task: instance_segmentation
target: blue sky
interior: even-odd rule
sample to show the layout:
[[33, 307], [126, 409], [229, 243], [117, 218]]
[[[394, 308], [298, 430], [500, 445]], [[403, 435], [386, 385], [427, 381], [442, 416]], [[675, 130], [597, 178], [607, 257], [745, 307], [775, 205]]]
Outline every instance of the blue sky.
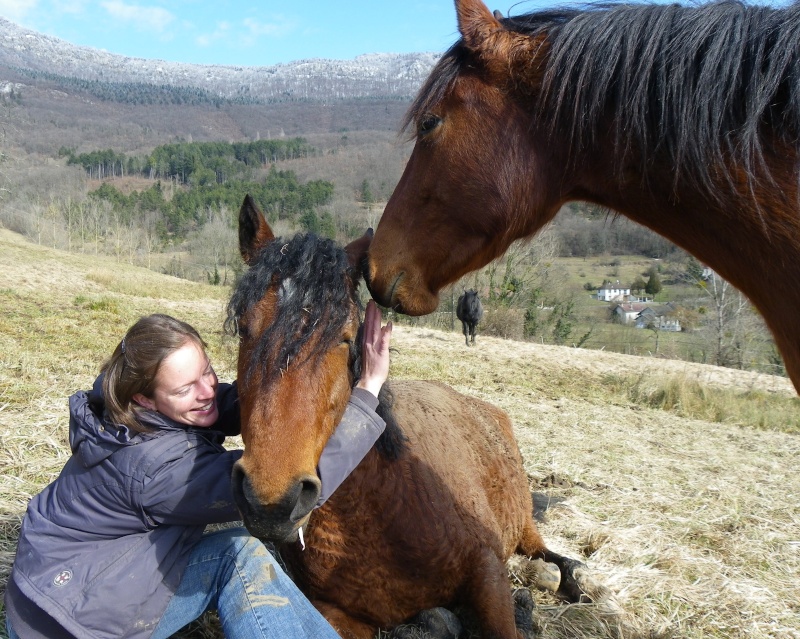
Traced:
[[[311, 57], [350, 59], [360, 54], [378, 52], [442, 52], [458, 38], [453, 0], [269, 0], [238, 2], [226, 0], [22, 0], [0, 0], [0, 15], [30, 29], [71, 42], [129, 56], [185, 62], [251, 66], [268, 65]], [[531, 10], [547, 0], [534, 0], [515, 6], [514, 13]], [[515, 0], [504, 0], [489, 7], [507, 12]]]
[[[70, 42], [128, 56], [193, 63], [259, 66], [310, 58], [350, 59], [365, 53], [443, 52], [458, 38], [453, 0], [250, 0], [238, 2], [223, 0], [0, 0], [0, 15], [26, 27]], [[571, 0], [490, 0], [489, 8], [518, 14], [552, 4], [566, 4]], [[760, 4], [771, 0], [754, 0]], [[776, 4], [789, 0], [773, 0]]]

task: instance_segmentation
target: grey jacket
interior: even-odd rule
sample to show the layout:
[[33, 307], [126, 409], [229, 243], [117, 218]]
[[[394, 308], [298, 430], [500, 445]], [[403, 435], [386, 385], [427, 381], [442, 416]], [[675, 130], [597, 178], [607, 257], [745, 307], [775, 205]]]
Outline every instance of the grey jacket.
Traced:
[[[103, 408], [98, 379], [92, 392], [78, 392], [70, 398], [70, 444], [73, 453], [58, 478], [30, 501], [21, 529], [16, 558], [5, 596], [5, 608], [13, 629], [23, 639], [55, 639], [66, 637], [109, 639], [144, 639], [151, 636], [176, 589], [191, 552], [207, 524], [240, 520], [231, 492], [230, 472], [242, 452], [221, 447], [226, 434], [239, 433], [236, 385], [220, 384], [218, 391], [220, 418], [212, 429], [185, 427], [157, 413], [147, 413], [143, 421], [156, 430], [142, 435], [110, 424], [102, 418]], [[356, 466], [383, 431], [384, 422], [374, 411], [378, 401], [369, 393], [355, 388], [343, 418], [320, 459], [319, 470], [323, 491], [322, 503]]]

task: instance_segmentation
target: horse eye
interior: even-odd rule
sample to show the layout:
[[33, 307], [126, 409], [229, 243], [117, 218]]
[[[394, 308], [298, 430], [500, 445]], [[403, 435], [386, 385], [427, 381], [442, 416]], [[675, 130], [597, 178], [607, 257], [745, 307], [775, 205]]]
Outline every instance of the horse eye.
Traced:
[[425, 135], [429, 133], [439, 126], [442, 121], [440, 117], [430, 114], [426, 114], [420, 121], [418, 125], [418, 135]]

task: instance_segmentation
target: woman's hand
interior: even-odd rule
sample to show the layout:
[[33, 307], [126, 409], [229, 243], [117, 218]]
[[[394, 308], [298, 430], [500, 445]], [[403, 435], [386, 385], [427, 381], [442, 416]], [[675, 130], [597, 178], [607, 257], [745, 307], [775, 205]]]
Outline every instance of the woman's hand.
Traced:
[[392, 328], [392, 323], [388, 322], [385, 327], [381, 327], [381, 315], [374, 300], [369, 300], [366, 309], [363, 331], [362, 354], [362, 374], [355, 387], [365, 389], [377, 397], [382, 386], [388, 377], [389, 367], [389, 347]]

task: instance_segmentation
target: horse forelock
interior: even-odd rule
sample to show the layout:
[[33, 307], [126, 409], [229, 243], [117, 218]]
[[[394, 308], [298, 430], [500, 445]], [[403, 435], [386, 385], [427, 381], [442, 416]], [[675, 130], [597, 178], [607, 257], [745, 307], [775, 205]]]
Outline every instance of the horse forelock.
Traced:
[[[800, 132], [800, 17], [800, 2], [784, 8], [747, 5], [737, 0], [725, 0], [694, 6], [607, 3], [590, 5], [582, 9], [544, 10], [500, 20], [506, 30], [533, 38], [546, 38], [548, 46], [534, 49], [545, 58], [543, 75], [537, 68], [535, 87], [525, 85], [525, 78], [514, 78], [509, 86], [517, 86], [524, 97], [533, 96], [532, 114], [539, 127], [566, 144], [570, 160], [577, 163], [580, 153], [611, 132], [616, 167], [621, 173], [627, 160], [637, 157], [643, 177], [651, 163], [661, 156], [675, 167], [675, 184], [684, 177], [704, 192], [719, 191], [719, 176], [734, 184], [733, 165], [743, 168], [752, 189], [756, 178], [772, 179], [768, 164], [782, 148], [797, 149]], [[404, 130], [445, 96], [473, 59], [460, 40], [444, 54], [416, 97], [403, 122]]]
[[[341, 340], [344, 327], [351, 320], [353, 311], [361, 312], [355, 284], [358, 274], [350, 265], [345, 251], [332, 241], [309, 234], [300, 234], [288, 241], [279, 238], [263, 247], [256, 258], [242, 277], [232, 295], [227, 308], [226, 331], [236, 335], [241, 318], [274, 288], [276, 292], [271, 322], [256, 339], [250, 351], [248, 374], [259, 373], [264, 384], [275, 379], [289, 366], [316, 361]], [[353, 341], [351, 360], [355, 359], [358, 339]]]

